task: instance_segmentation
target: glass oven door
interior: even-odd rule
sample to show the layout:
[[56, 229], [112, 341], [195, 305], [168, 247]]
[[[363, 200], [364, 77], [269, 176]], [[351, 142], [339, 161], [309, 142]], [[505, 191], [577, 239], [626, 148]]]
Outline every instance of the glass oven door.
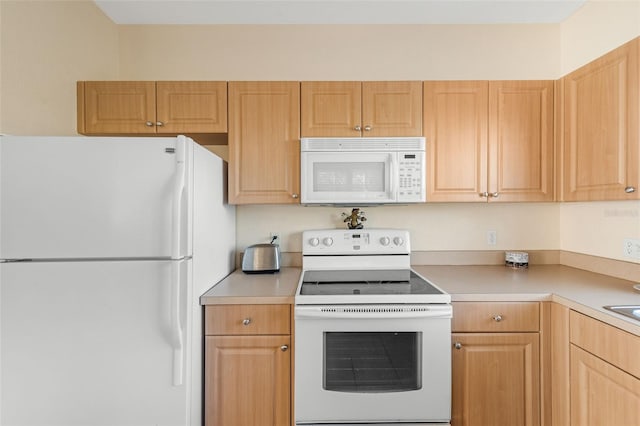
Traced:
[[296, 424], [331, 423], [421, 422], [448, 423], [450, 419], [451, 375], [450, 353], [451, 305], [343, 305], [323, 306], [295, 306], [295, 360], [296, 364], [295, 402]]

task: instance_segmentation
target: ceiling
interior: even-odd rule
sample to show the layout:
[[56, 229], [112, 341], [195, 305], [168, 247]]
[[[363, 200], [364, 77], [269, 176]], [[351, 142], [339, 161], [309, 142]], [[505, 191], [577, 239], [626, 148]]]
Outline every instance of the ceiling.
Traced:
[[558, 23], [570, 16], [588, 0], [378, 0], [93, 0], [115, 24], [467, 24]]

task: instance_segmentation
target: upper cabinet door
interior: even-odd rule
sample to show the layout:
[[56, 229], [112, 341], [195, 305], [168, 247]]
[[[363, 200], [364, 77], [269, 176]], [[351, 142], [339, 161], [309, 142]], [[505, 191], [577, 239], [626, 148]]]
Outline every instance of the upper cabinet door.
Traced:
[[301, 137], [381, 137], [422, 136], [422, 81], [401, 81], [392, 82], [301, 82]]
[[422, 136], [422, 81], [401, 81], [399, 82], [364, 82], [362, 92], [362, 124], [363, 136], [382, 137], [407, 136]]
[[487, 198], [482, 195], [487, 192], [487, 121], [488, 85], [486, 81], [425, 81], [424, 86], [424, 122], [427, 145], [427, 201], [451, 201], [486, 202]]
[[361, 82], [339, 82], [301, 82], [301, 137], [359, 137], [361, 133]]
[[635, 39], [564, 77], [562, 81], [564, 93], [564, 124], [563, 201], [640, 199], [639, 99], [639, 72], [638, 63], [640, 39]]
[[229, 82], [229, 201], [235, 204], [294, 204], [299, 203], [300, 173], [300, 86], [298, 82]]
[[165, 133], [174, 134], [183, 132], [188, 133], [227, 133], [227, 82], [191, 81], [181, 81], [177, 82], [163, 81], [156, 83], [157, 108], [157, 117], [156, 124], [158, 133]]
[[156, 101], [155, 82], [113, 81], [87, 81], [78, 83], [78, 132], [86, 134], [115, 134], [156, 133], [155, 123], [157, 118], [155, 109]]
[[554, 100], [553, 81], [490, 81], [489, 86], [489, 200], [509, 202], [526, 201], [554, 201]]

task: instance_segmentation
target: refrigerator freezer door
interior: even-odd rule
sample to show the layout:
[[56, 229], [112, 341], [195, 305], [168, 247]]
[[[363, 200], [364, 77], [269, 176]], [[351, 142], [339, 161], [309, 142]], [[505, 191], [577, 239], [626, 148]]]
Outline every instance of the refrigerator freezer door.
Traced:
[[[182, 285], [179, 289], [181, 300], [187, 301], [189, 292], [191, 261], [37, 262], [0, 264], [0, 375], [1, 379], [0, 424], [18, 426], [156, 426], [190, 425], [191, 401], [190, 375], [186, 374], [182, 385], [174, 386], [175, 315], [172, 273], [173, 265], [179, 264]], [[185, 339], [191, 339], [186, 332], [191, 315], [184, 309], [179, 309], [181, 332]], [[183, 344], [185, 372], [190, 370], [190, 340]]]
[[[191, 192], [193, 142], [186, 138], [13, 137], [2, 136], [0, 142], [0, 259], [121, 258], [178, 258], [191, 255], [190, 238]], [[178, 226], [174, 226], [173, 221], [178, 216], [181, 220]], [[183, 155], [185, 163], [177, 161]], [[181, 189], [179, 183], [183, 181], [185, 186]], [[174, 241], [179, 234], [181, 241]]]

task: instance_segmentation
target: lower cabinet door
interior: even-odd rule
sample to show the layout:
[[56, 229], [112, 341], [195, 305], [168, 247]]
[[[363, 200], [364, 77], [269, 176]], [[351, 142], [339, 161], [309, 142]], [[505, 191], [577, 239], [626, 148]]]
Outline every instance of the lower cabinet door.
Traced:
[[593, 355], [577, 347], [572, 345], [570, 354], [571, 372], [570, 386], [571, 396], [571, 426], [640, 425], [640, 380]]
[[451, 336], [453, 340], [452, 359], [452, 426], [540, 426], [540, 382], [539, 333], [455, 333]]
[[205, 426], [277, 426], [290, 425], [290, 336], [281, 335], [277, 336], [205, 336]]

